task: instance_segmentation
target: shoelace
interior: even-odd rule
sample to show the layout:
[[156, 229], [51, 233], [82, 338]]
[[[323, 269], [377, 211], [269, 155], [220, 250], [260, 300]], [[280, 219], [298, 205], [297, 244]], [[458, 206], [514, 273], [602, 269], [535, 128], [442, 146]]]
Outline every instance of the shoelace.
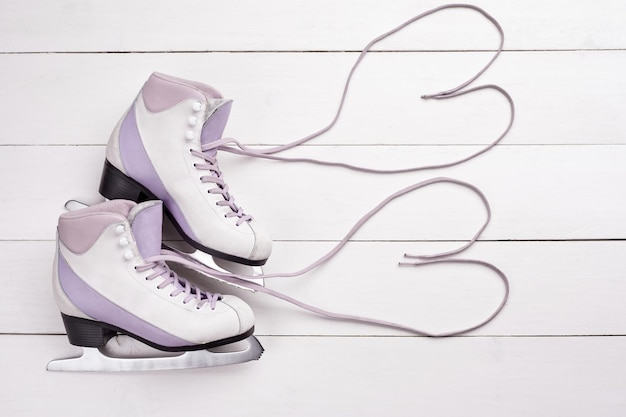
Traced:
[[193, 163], [196, 169], [209, 171], [209, 175], [205, 175], [199, 178], [204, 183], [214, 183], [217, 187], [209, 189], [208, 193], [215, 194], [220, 194], [223, 199], [216, 202], [216, 205], [229, 207], [230, 211], [225, 214], [225, 217], [238, 217], [236, 224], [238, 226], [253, 219], [253, 217], [244, 213], [242, 208], [236, 205], [234, 197], [229, 192], [229, 188], [224, 180], [216, 158], [206, 151], [216, 148], [210, 144], [201, 146], [202, 153], [191, 149], [191, 153], [196, 157], [204, 159], [205, 163]]
[[[394, 174], [446, 168], [464, 163], [488, 151], [501, 141], [511, 129], [515, 115], [515, 108], [513, 100], [506, 90], [494, 84], [489, 84], [467, 88], [489, 68], [502, 51], [504, 40], [504, 32], [498, 21], [478, 6], [467, 4], [449, 4], [440, 6], [420, 14], [375, 38], [365, 46], [349, 72], [335, 116], [327, 126], [305, 137], [287, 144], [261, 150], [251, 148], [232, 138], [224, 138], [209, 145], [205, 149], [215, 149], [246, 156], [288, 162], [301, 162], [340, 167], [369, 173]], [[474, 10], [482, 15], [495, 26], [500, 36], [500, 42], [494, 55], [478, 73], [458, 86], [438, 93], [421, 95], [422, 99], [446, 99], [460, 96], [481, 90], [493, 90], [501, 94], [508, 102], [510, 111], [509, 123], [500, 135], [492, 142], [478, 151], [460, 159], [445, 163], [388, 170], [369, 168], [341, 162], [327, 161], [310, 158], [292, 158], [274, 155], [303, 144], [329, 131], [336, 123], [342, 111], [353, 75], [367, 53], [374, 45], [419, 20], [440, 11], [454, 8]], [[456, 249], [436, 254], [426, 255], [414, 255], [404, 254], [405, 258], [418, 260], [400, 262], [399, 265], [417, 267], [442, 263], [461, 264], [470, 264], [484, 267], [495, 273], [504, 285], [504, 292], [500, 303], [490, 315], [475, 325], [462, 329], [440, 333], [434, 333], [422, 330], [412, 326], [373, 318], [333, 312], [305, 303], [287, 295], [248, 281], [258, 277], [215, 270], [193, 260], [165, 250], [162, 259], [185, 265], [202, 273], [263, 293], [270, 295], [317, 314], [330, 318], [365, 323], [403, 330], [415, 334], [433, 337], [441, 337], [462, 334], [484, 326], [499, 314], [508, 300], [510, 287], [506, 274], [494, 265], [485, 261], [473, 259], [449, 258], [466, 250], [475, 243], [487, 226], [492, 215], [486, 196], [476, 187], [470, 184], [453, 178], [438, 177], [416, 183], [392, 194], [359, 219], [339, 243], [326, 254], [308, 266], [296, 272], [284, 273], [264, 274], [262, 278], [294, 277], [302, 275], [314, 269], [333, 257], [346, 245], [349, 240], [368, 220], [392, 201], [406, 194], [434, 184], [445, 183], [463, 187], [475, 193], [483, 203], [486, 210], [486, 220], [476, 233], [467, 243]]]
[[191, 258], [184, 257], [175, 252], [164, 250], [162, 256], [164, 260], [180, 264], [211, 277], [215, 277], [220, 279], [257, 292], [267, 294], [314, 313], [333, 319], [359, 322], [402, 330], [415, 334], [432, 337], [441, 337], [461, 334], [482, 327], [496, 317], [503, 308], [508, 298], [510, 288], [508, 279], [504, 272], [491, 263], [480, 260], [470, 259], [448, 259], [449, 256], [462, 252], [471, 246], [479, 237], [490, 221], [490, 209], [487, 199], [479, 189], [471, 184], [450, 178], [438, 177], [421, 182], [405, 188], [389, 196], [366, 214], [357, 222], [335, 247], [310, 265], [298, 271], [285, 273], [262, 274], [262, 278], [291, 278], [301, 276], [323, 264], [334, 256], [348, 243], [350, 238], [372, 217], [391, 201], [408, 193], [433, 184], [446, 183], [464, 187], [475, 193], [482, 201], [486, 210], [486, 218], [484, 223], [472, 238], [464, 245], [451, 251], [428, 255], [414, 255], [404, 254], [405, 258], [417, 258], [420, 262], [400, 262], [398, 266], [410, 266], [417, 267], [429, 265], [446, 263], [478, 265], [494, 271], [504, 286], [504, 293], [500, 303], [488, 317], [471, 327], [442, 333], [432, 333], [412, 326], [361, 316], [332, 312], [301, 301], [282, 293], [249, 281], [260, 277], [217, 270], [206, 266]]
[[157, 278], [164, 279], [157, 286], [158, 289], [164, 289], [170, 286], [174, 286], [169, 296], [174, 297], [184, 292], [185, 296], [182, 302], [186, 304], [195, 299], [197, 302], [195, 308], [199, 309], [208, 304], [213, 311], [216, 307], [216, 303], [223, 297], [220, 294], [203, 291], [181, 278], [173, 271], [169, 267], [164, 261], [163, 252], [161, 255], [157, 255], [144, 259], [145, 264], [136, 266], [135, 269], [139, 272], [144, 272], [150, 270], [154, 272], [146, 277], [146, 280], [151, 281]]
[[[488, 69], [502, 52], [504, 41], [504, 32], [497, 20], [479, 7], [469, 4], [448, 4], [429, 10], [414, 17], [385, 33], [375, 38], [364, 47], [348, 73], [336, 113], [328, 125], [300, 139], [286, 144], [265, 149], [255, 149], [245, 145], [233, 138], [224, 138], [211, 144], [210, 148], [246, 156], [288, 162], [301, 162], [340, 167], [369, 173], [388, 174], [395, 174], [445, 168], [461, 164], [475, 158], [491, 149], [501, 141], [511, 129], [515, 113], [514, 102], [508, 92], [498, 85], [490, 84], [467, 88]], [[322, 135], [332, 129], [336, 124], [343, 109], [353, 75], [366, 55], [373, 46], [419, 20], [440, 11], [453, 8], [468, 9], [473, 10], [481, 14], [493, 24], [499, 33], [500, 41], [496, 51], [487, 64], [472, 77], [456, 87], [433, 94], [424, 94], [420, 98], [441, 100], [460, 96], [482, 90], [494, 90], [501, 94], [508, 102], [510, 109], [510, 120], [506, 127], [496, 139], [485, 147], [472, 154], [457, 160], [445, 163], [388, 170], [365, 167], [340, 162], [326, 161], [309, 158], [297, 158], [279, 157], [275, 155], [308, 142]], [[236, 146], [225, 146], [231, 144]]]

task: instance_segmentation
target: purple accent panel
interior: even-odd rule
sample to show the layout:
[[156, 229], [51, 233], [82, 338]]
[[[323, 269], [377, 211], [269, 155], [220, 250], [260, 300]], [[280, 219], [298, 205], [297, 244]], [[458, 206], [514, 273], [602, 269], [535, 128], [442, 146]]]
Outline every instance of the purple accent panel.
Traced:
[[133, 104], [127, 114], [120, 128], [119, 135], [119, 145], [122, 163], [127, 174], [134, 179], [139, 181], [152, 190], [161, 188], [165, 191], [163, 185], [160, 181], [150, 161], [141, 141], [136, 122], [135, 111], [135, 104]]
[[159, 112], [168, 109], [181, 102], [188, 99], [195, 99], [201, 102], [205, 102], [206, 100], [204, 93], [200, 91], [188, 81], [165, 75], [166, 74], [153, 73], [143, 86], [142, 95], [147, 108], [150, 112]]
[[194, 240], [198, 240], [186, 220], [179, 207], [166, 190], [161, 180], [157, 174], [143, 146], [137, 126], [135, 114], [135, 105], [133, 104], [121, 125], [119, 135], [119, 145], [122, 163], [128, 176], [137, 181], [152, 192], [158, 199], [162, 200], [171, 214], [175, 217], [178, 224], [183, 230], [187, 236]]
[[[214, 111], [209, 117], [204, 124], [201, 135], [201, 144], [204, 145], [217, 140], [221, 139], [227, 122], [229, 117], [232, 105], [232, 101], [227, 101]], [[215, 154], [218, 150], [213, 150], [212, 153]]]
[[132, 221], [131, 228], [137, 244], [139, 252], [144, 259], [160, 254], [161, 249], [162, 229], [162, 205], [159, 201], [159, 204], [153, 205], [146, 208], [137, 213]]
[[201, 137], [201, 144], [205, 145], [213, 141], [221, 139], [227, 122], [229, 117], [232, 105], [232, 101], [227, 101], [214, 111], [206, 121], [203, 127]]
[[84, 313], [98, 321], [113, 325], [160, 345], [169, 347], [186, 346], [192, 344], [166, 332], [135, 316], [124, 309], [116, 305], [97, 292], [82, 280], [69, 266], [60, 252], [58, 258], [59, 278], [62, 289], [73, 303]]

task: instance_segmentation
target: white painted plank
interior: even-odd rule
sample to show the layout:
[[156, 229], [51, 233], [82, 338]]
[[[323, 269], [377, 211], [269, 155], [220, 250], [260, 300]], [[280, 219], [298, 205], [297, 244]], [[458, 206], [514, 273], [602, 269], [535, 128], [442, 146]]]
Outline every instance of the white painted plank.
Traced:
[[[359, 50], [371, 39], [420, 13], [442, 4], [433, 0], [417, 3], [409, 0], [388, 1], [380, 0], [338, 2], [330, 0], [311, 2], [294, 2], [289, 0], [224, 2], [189, 0], [180, 1], [174, 6], [167, 2], [139, 1], [67, 1], [61, 2], [4, 0], [0, 17], [0, 31], [3, 35], [0, 52], [76, 51], [113, 51], [320, 50]], [[506, 47], [512, 49], [612, 49], [626, 47], [626, 36], [622, 28], [626, 4], [619, 0], [604, 1], [601, 6], [590, 0], [572, 2], [560, 1], [509, 1], [485, 0], [478, 4], [500, 21], [507, 35]], [[380, 48], [399, 49], [491, 49], [497, 45], [497, 31], [484, 19], [473, 11], [448, 11], [418, 23], [411, 29], [382, 44]]]
[[[0, 112], [3, 116], [0, 144], [105, 144], [116, 122], [129, 105], [150, 73], [156, 70], [210, 83], [236, 102], [225, 134], [248, 144], [279, 144], [300, 138], [322, 128], [330, 121], [338, 103], [344, 79], [357, 54], [291, 53], [247, 54], [212, 53], [208, 54], [68, 54], [0, 55], [3, 74], [0, 84], [4, 99], [0, 103]], [[419, 95], [457, 86], [480, 68], [488, 57], [488, 53], [378, 53], [368, 56], [356, 74], [341, 119], [331, 132], [312, 143], [320, 144], [485, 144], [494, 140], [508, 122], [508, 104], [496, 92], [484, 92], [445, 101], [422, 101]], [[505, 139], [505, 144], [625, 144], [626, 120], [621, 114], [626, 97], [626, 82], [620, 69], [626, 67], [626, 51], [582, 52], [555, 52], [505, 53], [478, 83], [497, 83], [508, 89], [516, 101], [517, 117], [513, 130]]]
[[[462, 167], [419, 174], [391, 176], [370, 175], [303, 164], [288, 164], [246, 159], [229, 155], [220, 156], [222, 170], [238, 202], [267, 226], [276, 240], [339, 240], [360, 217], [389, 195], [403, 187], [434, 176], [449, 176], [468, 181], [481, 188], [489, 198], [493, 212], [492, 223], [484, 233], [483, 239], [613, 239], [626, 237], [626, 224], [622, 221], [626, 203], [626, 193], [620, 185], [625, 173], [626, 146], [502, 146]], [[73, 198], [96, 199], [104, 151], [102, 146], [26, 146], [22, 147], [0, 147], [0, 178], [11, 179], [2, 183], [0, 209], [6, 219], [28, 219], [24, 222], [6, 221], [0, 222], [0, 240], [53, 239], [56, 222], [66, 200]], [[354, 237], [358, 240], [429, 240], [470, 239], [486, 217], [479, 199], [467, 190], [447, 184], [439, 184], [413, 193], [395, 202], [380, 213]], [[380, 147], [358, 146], [332, 147], [320, 146], [294, 151], [325, 159], [335, 159], [387, 168], [449, 160], [476, 150], [472, 147]]]
[[0, 397], [4, 414], [16, 417], [62, 415], [67, 417], [84, 416], [87, 412], [111, 416], [175, 415], [183, 408], [201, 412], [205, 409], [216, 415], [251, 416], [265, 415], [280, 416], [358, 415], [363, 417], [384, 415], [413, 416], [418, 409], [421, 414], [432, 416], [470, 415], [493, 416], [565, 415], [574, 417], [591, 415], [622, 416], [626, 408], [626, 365], [622, 359], [626, 341], [625, 337], [537, 338], [456, 338], [441, 340], [418, 338], [260, 338], [267, 351], [258, 362], [221, 368], [164, 372], [102, 375], [47, 373], [44, 369], [47, 361], [74, 352], [60, 336], [2, 336], [0, 346], [2, 379]]
[[[317, 270], [300, 278], [267, 280], [268, 287], [329, 310], [395, 321], [433, 332], [441, 332], [470, 326], [488, 315], [498, 304], [504, 291], [500, 281], [491, 271], [479, 267], [442, 265], [419, 269], [396, 267], [403, 253], [429, 253], [453, 247], [452, 243], [380, 242], [350, 243], [335, 259]], [[507, 336], [542, 335], [626, 335], [626, 317], [623, 313], [623, 301], [626, 296], [626, 281], [619, 261], [626, 248], [623, 242], [480, 242], [462, 256], [492, 262], [508, 274], [511, 284], [511, 296], [505, 309], [492, 323], [471, 334]], [[5, 290], [0, 298], [0, 333], [65, 333], [52, 295], [50, 282], [54, 242], [0, 242], [0, 259], [5, 275]], [[233, 293], [243, 298], [252, 306], [257, 318], [256, 334], [265, 335], [405, 335], [403, 332], [352, 323], [327, 320], [265, 295], [247, 293], [204, 281], [202, 285], [220, 293]], [[278, 242], [266, 268], [267, 272], [292, 272], [304, 267], [331, 248], [331, 242]]]

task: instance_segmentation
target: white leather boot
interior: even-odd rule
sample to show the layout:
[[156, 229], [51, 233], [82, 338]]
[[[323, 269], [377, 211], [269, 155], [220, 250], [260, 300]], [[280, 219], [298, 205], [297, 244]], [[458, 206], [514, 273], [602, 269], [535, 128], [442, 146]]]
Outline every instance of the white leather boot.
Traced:
[[224, 98], [213, 88], [204, 84], [155, 73], [146, 82], [133, 104], [117, 125], [109, 141], [99, 193], [110, 199], [122, 198], [137, 201], [159, 199], [164, 202], [165, 211], [185, 240], [197, 249], [226, 260], [253, 266], [264, 265], [271, 252], [272, 243], [268, 233], [236, 204], [218, 166], [217, 150], [210, 145], [221, 138], [229, 115], [232, 102]]
[[169, 351], [199, 350], [231, 343], [250, 336], [254, 328], [254, 315], [249, 306], [237, 297], [203, 292], [176, 275], [161, 258], [162, 201], [149, 201], [138, 204], [125, 200], [114, 200], [60, 215], [58, 223], [58, 236], [53, 278], [54, 295], [62, 315], [70, 343], [80, 346], [102, 347], [110, 337], [119, 333], [129, 335], [157, 349]]

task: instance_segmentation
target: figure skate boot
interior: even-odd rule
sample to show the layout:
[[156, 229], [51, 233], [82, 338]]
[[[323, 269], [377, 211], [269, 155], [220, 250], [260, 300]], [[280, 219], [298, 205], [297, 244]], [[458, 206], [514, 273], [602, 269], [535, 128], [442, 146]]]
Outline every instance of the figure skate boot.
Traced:
[[[94, 368], [93, 364], [70, 370], [133, 370], [199, 367], [241, 362], [245, 360], [258, 359], [262, 350], [252, 335], [254, 327], [254, 316], [250, 307], [237, 297], [202, 291], [181, 278], [166, 265], [161, 255], [162, 201], [148, 201], [138, 204], [125, 200], [113, 200], [61, 215], [58, 224], [57, 248], [53, 276], [53, 291], [71, 344], [88, 348], [103, 348], [109, 340], [119, 334], [130, 336], [159, 351], [199, 353], [195, 356], [172, 356], [140, 360], [107, 358]], [[206, 350], [246, 339], [250, 340], [250, 348], [225, 360], [215, 358], [216, 353]], [[92, 353], [87, 362], [93, 361]]]
[[220, 93], [210, 86], [157, 73], [153, 73], [144, 85], [134, 102], [115, 128], [108, 143], [99, 192], [108, 199], [125, 199], [137, 201], [159, 199], [164, 202], [164, 210], [184, 240], [198, 250], [228, 261], [253, 266], [264, 265], [271, 252], [272, 242], [267, 232], [235, 202], [218, 166], [215, 141], [221, 139], [230, 112], [232, 101], [223, 98]]

